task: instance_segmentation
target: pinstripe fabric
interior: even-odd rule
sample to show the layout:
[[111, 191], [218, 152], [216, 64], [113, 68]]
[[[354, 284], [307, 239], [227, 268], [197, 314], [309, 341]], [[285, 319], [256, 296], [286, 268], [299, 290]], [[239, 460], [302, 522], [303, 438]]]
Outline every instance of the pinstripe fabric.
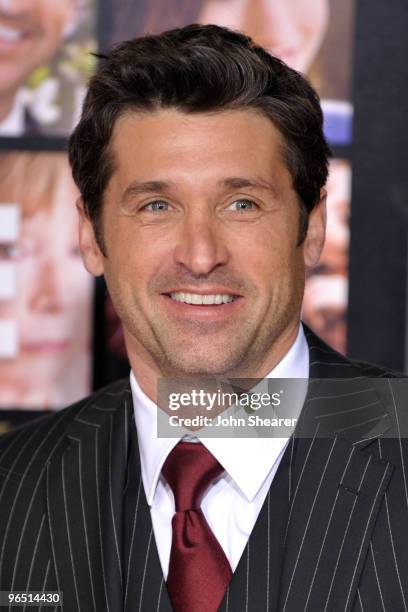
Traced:
[[[224, 612], [277, 610], [281, 612], [366, 611], [408, 612], [408, 464], [406, 440], [398, 434], [408, 430], [404, 396], [395, 374], [367, 364], [352, 363], [330, 349], [306, 329], [310, 350], [311, 378], [341, 378], [347, 381], [339, 386], [312, 381], [298, 428], [303, 437], [291, 439], [220, 609]], [[25, 426], [0, 437], [0, 589], [63, 590], [65, 611], [171, 611], [154, 538], [149, 510], [141, 481], [139, 456], [129, 382], [121, 381], [66, 409]], [[388, 386], [378, 387], [369, 379], [389, 377]], [[395, 437], [383, 437], [391, 431]]]

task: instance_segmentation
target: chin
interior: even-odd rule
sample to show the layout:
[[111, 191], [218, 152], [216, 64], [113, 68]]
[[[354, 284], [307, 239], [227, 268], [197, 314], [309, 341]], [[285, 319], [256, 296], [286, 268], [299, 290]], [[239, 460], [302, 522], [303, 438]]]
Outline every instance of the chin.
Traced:
[[192, 355], [191, 358], [178, 358], [173, 354], [168, 361], [171, 370], [177, 372], [177, 376], [198, 376], [202, 377], [207, 376], [223, 375], [235, 369], [238, 365], [235, 361], [223, 359], [205, 358], [202, 354], [198, 359], [196, 355]]

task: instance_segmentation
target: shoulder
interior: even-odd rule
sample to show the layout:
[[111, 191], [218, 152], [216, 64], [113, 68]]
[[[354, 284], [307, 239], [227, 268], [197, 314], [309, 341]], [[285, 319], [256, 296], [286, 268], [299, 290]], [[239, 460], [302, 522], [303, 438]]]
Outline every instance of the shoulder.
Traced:
[[364, 376], [375, 378], [379, 377], [382, 378], [407, 378], [407, 375], [401, 372], [394, 370], [375, 364], [363, 361], [349, 359], [350, 363], [352, 363], [356, 368], [360, 369]]
[[324, 378], [328, 377], [337, 378], [363, 377], [368, 378], [407, 378], [406, 374], [391, 369], [377, 364], [367, 362], [362, 360], [350, 358], [340, 353], [326, 343], [306, 325], [303, 322], [303, 327], [309, 350], [310, 364], [310, 374], [311, 378]]
[[25, 463], [34, 461], [42, 463], [49, 460], [57, 450], [65, 436], [67, 430], [75, 419], [81, 416], [89, 407], [105, 403], [111, 399], [120, 397], [130, 391], [128, 379], [123, 379], [107, 386], [79, 401], [57, 412], [53, 412], [14, 429], [0, 436], [0, 475], [17, 468], [17, 474]]

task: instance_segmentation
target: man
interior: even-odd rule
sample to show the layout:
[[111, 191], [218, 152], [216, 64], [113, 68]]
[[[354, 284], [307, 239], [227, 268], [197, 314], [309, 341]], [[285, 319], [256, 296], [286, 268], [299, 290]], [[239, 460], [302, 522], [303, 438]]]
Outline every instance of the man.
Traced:
[[42, 64], [48, 62], [53, 56], [61, 44], [62, 40], [72, 29], [77, 19], [77, 0], [60, 0], [53, 2], [46, 0], [0, 0], [0, 135], [9, 136], [32, 135], [39, 132], [39, 126], [26, 107], [22, 94], [21, 87], [31, 73]]
[[[123, 323], [132, 371], [131, 380], [118, 382], [57, 414], [5, 435], [0, 441], [1, 590], [63, 590], [64, 610], [288, 611], [311, 610], [405, 610], [408, 594], [406, 454], [406, 439], [380, 439], [387, 430], [402, 432], [397, 410], [398, 380], [385, 389], [366, 378], [392, 375], [376, 367], [351, 362], [329, 348], [299, 322], [306, 266], [316, 264], [323, 244], [328, 149], [322, 133], [322, 116], [317, 97], [304, 78], [241, 35], [216, 26], [193, 26], [127, 42], [104, 57], [90, 85], [81, 120], [70, 141], [70, 161], [83, 198], [79, 201], [81, 251], [87, 268], [94, 275], [104, 274], [114, 303]], [[289, 439], [202, 439], [203, 444], [157, 436], [157, 384], [163, 378], [202, 380], [206, 378], [311, 378], [308, 397], [291, 407], [300, 415], [298, 435]]]

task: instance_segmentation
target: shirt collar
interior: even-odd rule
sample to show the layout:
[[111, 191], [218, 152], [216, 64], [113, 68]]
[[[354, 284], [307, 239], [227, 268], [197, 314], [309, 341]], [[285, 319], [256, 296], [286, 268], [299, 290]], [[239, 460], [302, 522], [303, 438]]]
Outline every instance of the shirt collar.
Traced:
[[[217, 459], [228, 473], [248, 500], [252, 501], [267, 477], [275, 462], [287, 443], [287, 439], [281, 438], [201, 438], [200, 440]], [[141, 461], [142, 478], [148, 504], [152, 505], [157, 483], [165, 460], [172, 449], [180, 441], [175, 438], [157, 438], [157, 406], [141, 389], [132, 371], [130, 379]], [[309, 378], [309, 354], [307, 342], [301, 324], [296, 340], [282, 360], [265, 378]], [[299, 415], [303, 405], [302, 400], [297, 408]]]

